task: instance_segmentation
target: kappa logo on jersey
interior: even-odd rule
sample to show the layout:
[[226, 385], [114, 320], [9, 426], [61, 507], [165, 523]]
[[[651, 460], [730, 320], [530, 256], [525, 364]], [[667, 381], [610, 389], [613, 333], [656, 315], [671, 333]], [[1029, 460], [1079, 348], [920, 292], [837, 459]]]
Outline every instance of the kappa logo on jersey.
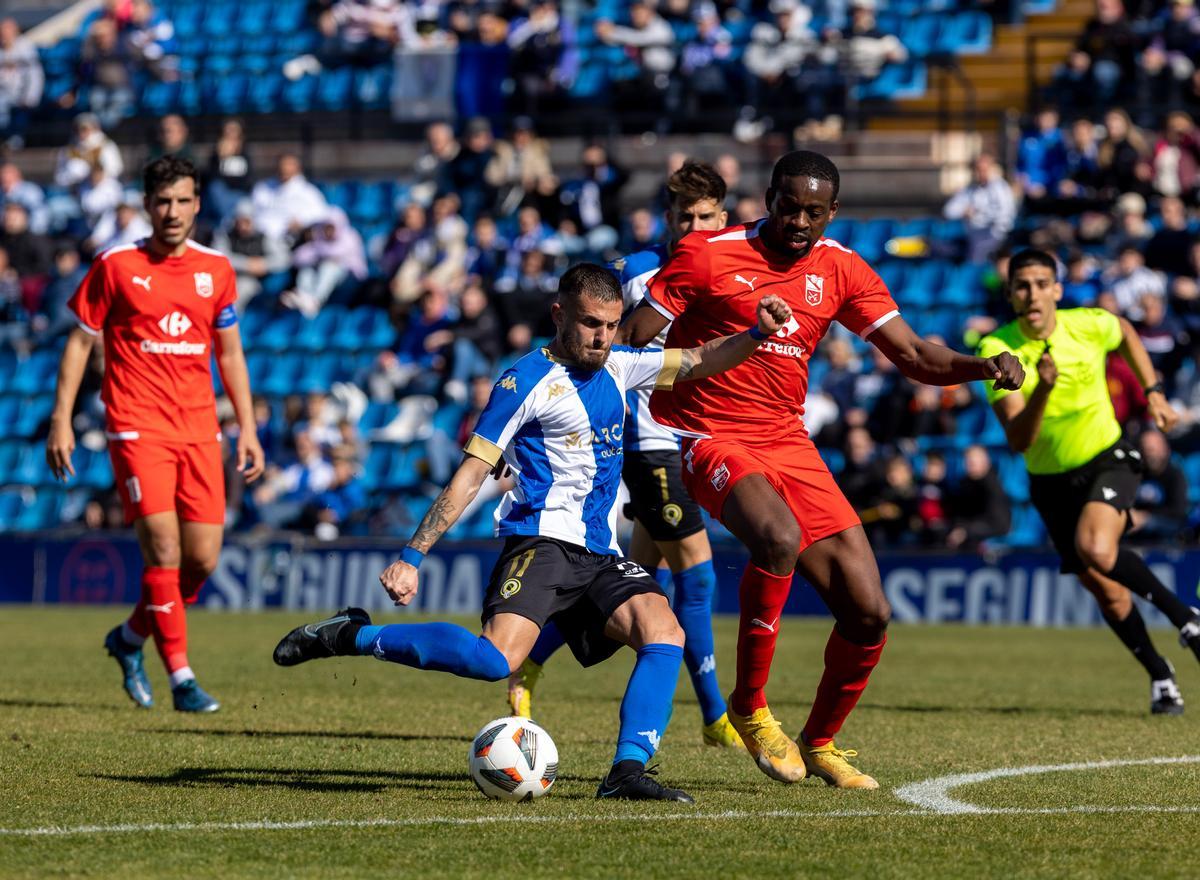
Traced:
[[567, 448], [582, 448], [583, 442], [582, 436], [580, 432], [571, 432], [566, 435], [565, 440]]
[[517, 383], [514, 376], [504, 376], [498, 384], [498, 387], [515, 393], [517, 390]]
[[193, 325], [190, 319], [182, 313], [178, 312], [172, 312], [160, 318], [158, 325], [161, 330], [168, 335], [173, 337], [177, 337], [181, 336], [189, 330]]
[[749, 287], [752, 292], [755, 291], [754, 282], [758, 281], [756, 275], [749, 280], [745, 279], [742, 275], [738, 274], [734, 276], [734, 280]]
[[203, 298], [210, 298], [214, 292], [214, 284], [212, 274], [205, 272], [199, 272], [193, 274], [196, 294]]
[[547, 390], [547, 399], [552, 400], [568, 392], [569, 388], [561, 383], [556, 382], [549, 386]]
[[823, 296], [823, 287], [824, 277], [809, 274], [805, 276], [805, 296], [807, 303], [811, 306], [818, 306], [822, 302]]
[[715, 490], [720, 491], [725, 487], [728, 482], [730, 475], [727, 465], [723, 463], [713, 472], [710, 480]]
[[152, 276], [141, 277], [134, 275], [132, 278], [132, 283], [136, 286], [143, 286], [148, 293], [151, 289], [150, 284]]

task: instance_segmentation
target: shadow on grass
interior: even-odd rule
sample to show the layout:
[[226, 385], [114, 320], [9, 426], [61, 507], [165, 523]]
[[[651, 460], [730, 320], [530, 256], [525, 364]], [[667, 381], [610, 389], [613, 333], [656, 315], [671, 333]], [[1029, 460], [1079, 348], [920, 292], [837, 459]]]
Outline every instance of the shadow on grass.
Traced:
[[[444, 795], [457, 789], [474, 800], [479, 797], [466, 772], [332, 769], [312, 769], [256, 767], [181, 767], [172, 772], [157, 774], [80, 774], [88, 778], [150, 786], [193, 788], [277, 788], [314, 792], [361, 794], [386, 792], [392, 790], [437, 791]], [[556, 799], [587, 799], [589, 795], [555, 791]], [[595, 784], [594, 778], [563, 776], [559, 778]]]
[[378, 732], [374, 731], [300, 730], [221, 729], [189, 728], [162, 728], [160, 729], [142, 729], [143, 733], [195, 735], [227, 737], [304, 738], [360, 739], [369, 740], [406, 741], [471, 742], [471, 736], [455, 736], [437, 733], [419, 734]]
[[110, 703], [90, 703], [63, 701], [27, 699], [0, 699], [0, 707], [25, 708], [79, 709], [109, 711], [129, 711], [129, 703], [122, 706], [114, 705]]
[[1133, 708], [1065, 707], [1033, 706], [993, 706], [914, 704], [890, 704], [863, 702], [858, 705], [858, 709], [869, 709], [890, 712], [925, 714], [976, 714], [1018, 716], [1093, 717], [1143, 717], [1148, 713]]

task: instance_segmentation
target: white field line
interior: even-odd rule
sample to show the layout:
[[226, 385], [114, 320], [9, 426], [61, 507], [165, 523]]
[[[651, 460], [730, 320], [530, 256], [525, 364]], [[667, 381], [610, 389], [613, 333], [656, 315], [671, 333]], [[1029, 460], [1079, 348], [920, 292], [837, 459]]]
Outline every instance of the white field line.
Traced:
[[[1060, 812], [1128, 812], [1137, 808], [1087, 808], [1081, 807], [1040, 810], [1019, 808], [1009, 809], [983, 807], [951, 797], [948, 791], [958, 787], [1003, 778], [1068, 771], [1088, 771], [1130, 766], [1165, 765], [1200, 763], [1200, 755], [1086, 762], [1065, 764], [999, 768], [980, 772], [943, 776], [904, 786], [895, 790], [896, 797], [919, 808], [939, 814], [1040, 814]], [[1141, 811], [1172, 812], [1200, 812], [1200, 808], [1142, 807]]]
[[[359, 829], [414, 827], [465, 827], [510, 824], [551, 824], [696, 821], [717, 822], [770, 818], [789, 819], [825, 819], [882, 817], [915, 818], [941, 817], [945, 814], [921, 810], [742, 811], [733, 810], [714, 813], [695, 812], [658, 814], [529, 816], [521, 815], [470, 817], [438, 817], [395, 819], [268, 821], [191, 823], [160, 823], [12, 828], [0, 828], [0, 836], [33, 838], [138, 833], [285, 831], [340, 828]], [[1200, 807], [1142, 806], [1082, 806], [1056, 808], [977, 809], [970, 811], [973, 815], [1030, 815], [1152, 813], [1200, 813]]]

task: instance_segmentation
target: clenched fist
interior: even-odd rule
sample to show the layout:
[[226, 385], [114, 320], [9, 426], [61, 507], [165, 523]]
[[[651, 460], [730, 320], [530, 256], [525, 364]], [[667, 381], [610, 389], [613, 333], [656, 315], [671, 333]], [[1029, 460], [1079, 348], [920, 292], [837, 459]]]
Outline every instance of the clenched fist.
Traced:
[[999, 390], [1016, 390], [1022, 387], [1025, 377], [1025, 371], [1018, 358], [1010, 352], [1001, 352], [1001, 353], [984, 361], [986, 374], [983, 378], [995, 380], [995, 388]]
[[783, 299], [776, 295], [767, 295], [760, 300], [757, 307], [757, 329], [763, 334], [772, 335], [784, 326], [792, 317], [792, 310]]
[[396, 605], [408, 605], [416, 595], [418, 586], [418, 569], [409, 563], [402, 560], [398, 560], [389, 566], [380, 576], [380, 581], [386, 591]]

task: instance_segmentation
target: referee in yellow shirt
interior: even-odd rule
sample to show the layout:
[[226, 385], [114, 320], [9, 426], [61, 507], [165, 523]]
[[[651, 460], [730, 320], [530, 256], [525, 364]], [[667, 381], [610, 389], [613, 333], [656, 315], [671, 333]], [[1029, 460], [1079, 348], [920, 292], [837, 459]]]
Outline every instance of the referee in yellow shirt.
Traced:
[[1153, 574], [1142, 558], [1119, 543], [1131, 523], [1132, 509], [1141, 480], [1141, 453], [1124, 440], [1109, 397], [1105, 366], [1108, 352], [1118, 350], [1143, 385], [1155, 427], [1166, 433], [1178, 422], [1137, 333], [1128, 321], [1098, 308], [1056, 309], [1062, 295], [1056, 258], [1041, 250], [1027, 249], [1010, 259], [1008, 289], [1016, 319], [981, 340], [979, 354], [987, 358], [1006, 350], [1019, 357], [1027, 376], [1020, 391], [988, 390], [988, 398], [1003, 427], [1011, 449], [1023, 453], [1030, 476], [1030, 495], [1060, 556], [1063, 571], [1074, 573], [1095, 597], [1108, 624], [1151, 676], [1151, 713], [1182, 714], [1183, 704], [1170, 663], [1156, 651], [1129, 591], [1146, 598], [1180, 628], [1180, 640], [1200, 657], [1200, 611], [1187, 606]]

